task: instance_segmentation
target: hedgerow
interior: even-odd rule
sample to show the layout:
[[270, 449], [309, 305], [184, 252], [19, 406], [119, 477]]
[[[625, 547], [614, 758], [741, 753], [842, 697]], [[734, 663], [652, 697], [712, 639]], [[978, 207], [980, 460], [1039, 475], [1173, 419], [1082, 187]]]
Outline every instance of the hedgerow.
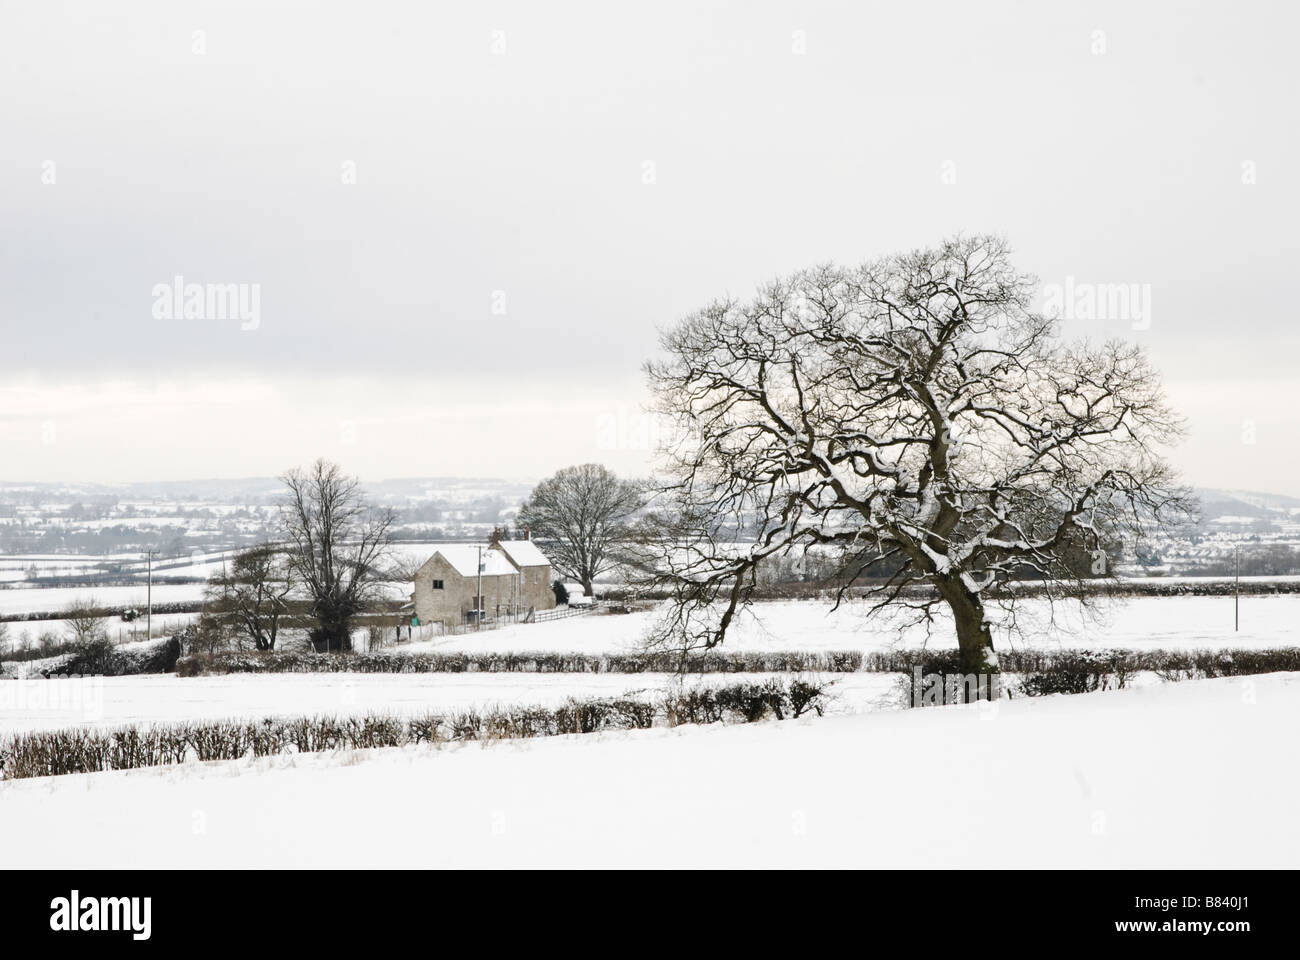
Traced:
[[0, 775], [10, 779], [109, 771], [196, 761], [230, 760], [341, 749], [368, 749], [424, 744], [530, 738], [718, 722], [753, 722], [767, 718], [787, 719], [826, 709], [826, 686], [803, 679], [775, 680], [672, 692], [655, 701], [628, 697], [584, 700], [571, 699], [557, 707], [522, 706], [400, 717], [380, 714], [209, 721], [150, 727], [130, 726], [108, 730], [80, 728], [17, 734], [0, 743]]
[[842, 673], [860, 670], [864, 655], [857, 651], [806, 652], [712, 651], [683, 655], [678, 652], [594, 654], [538, 652], [502, 653], [358, 653], [348, 654], [223, 652], [185, 656], [175, 664], [180, 676], [247, 673], [470, 673], [689, 673]]
[[[878, 672], [959, 674], [957, 650], [837, 651], [714, 651], [684, 655], [678, 652], [599, 654], [536, 652], [502, 653], [470, 652], [444, 653], [357, 653], [347, 654], [224, 652], [186, 656], [176, 662], [176, 672], [185, 677], [212, 674], [267, 673], [645, 673], [819, 673]], [[1167, 680], [1229, 676], [1300, 670], [1300, 648], [1242, 649], [1189, 651], [1108, 649], [1092, 650], [1031, 648], [998, 652], [1003, 673], [1088, 675], [1097, 678], [1087, 689], [1121, 686], [1136, 672], [1153, 672]]]

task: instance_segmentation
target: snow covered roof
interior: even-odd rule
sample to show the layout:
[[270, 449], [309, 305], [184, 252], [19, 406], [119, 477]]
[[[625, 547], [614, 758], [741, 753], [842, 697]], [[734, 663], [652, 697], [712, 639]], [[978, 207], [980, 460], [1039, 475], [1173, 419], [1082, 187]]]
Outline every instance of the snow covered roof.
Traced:
[[463, 577], [476, 577], [480, 571], [478, 567], [481, 552], [483, 566], [482, 573], [486, 576], [513, 574], [517, 571], [507, 558], [497, 551], [489, 549], [487, 545], [469, 544], [444, 544], [437, 548], [434, 555], [440, 555]]
[[532, 566], [550, 566], [550, 562], [533, 540], [499, 540], [499, 545], [509, 558], [521, 567]]

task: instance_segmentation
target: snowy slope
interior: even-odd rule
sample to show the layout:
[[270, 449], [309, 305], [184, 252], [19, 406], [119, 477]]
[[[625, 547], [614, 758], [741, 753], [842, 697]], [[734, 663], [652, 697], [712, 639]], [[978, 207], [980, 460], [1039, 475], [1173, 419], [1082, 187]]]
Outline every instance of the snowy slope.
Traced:
[[[1300, 770], [1279, 732], [1300, 726], [1300, 676], [1271, 675], [1244, 680], [1209, 680], [1085, 696], [728, 727], [682, 728], [435, 750], [428, 748], [296, 757], [0, 783], [0, 805], [9, 823], [25, 825], [5, 838], [8, 867], [465, 866], [891, 866], [1294, 867], [1300, 864], [1300, 823], [1293, 810]], [[76, 843], [50, 843], [60, 825], [75, 830]]]

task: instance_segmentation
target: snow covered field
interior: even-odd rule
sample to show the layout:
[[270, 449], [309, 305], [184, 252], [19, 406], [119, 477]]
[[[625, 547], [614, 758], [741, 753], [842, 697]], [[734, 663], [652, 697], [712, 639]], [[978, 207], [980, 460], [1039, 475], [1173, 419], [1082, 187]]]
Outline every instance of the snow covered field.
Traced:
[[[87, 586], [81, 587], [0, 589], [0, 614], [10, 614], [34, 612], [61, 611], [74, 601], [94, 601], [98, 607], [123, 607], [134, 606], [144, 609], [148, 592], [145, 586], [121, 586], [115, 587]], [[155, 584], [152, 589], [152, 598], [155, 605], [178, 602], [200, 602], [206, 585], [197, 584]]]
[[[233, 718], [325, 714], [333, 716], [372, 713], [407, 715], [501, 705], [557, 705], [568, 698], [655, 697], [667, 692], [676, 680], [666, 674], [325, 674], [239, 675], [187, 678], [165, 675], [0, 681], [0, 734], [86, 725], [100, 727]], [[894, 706], [899, 698], [894, 674], [823, 675], [823, 679], [834, 681], [832, 709], [841, 713]], [[762, 681], [771, 675], [713, 674], [687, 680], [687, 685]]]
[[[1279, 747], [1278, 732], [1300, 727], [1300, 675], [1197, 681], [1100, 694], [733, 726], [691, 727], [492, 744], [293, 756], [0, 783], [0, 805], [9, 824], [4, 859], [9, 868], [183, 867], [708, 866], [1294, 867], [1300, 860], [1300, 826], [1293, 809], [1300, 769]], [[72, 842], [51, 842], [61, 829], [75, 830]]]
[[[87, 685], [79, 696], [41, 700], [44, 681], [7, 681], [0, 688], [0, 733], [86, 724], [105, 726], [218, 718], [380, 712], [407, 714], [507, 704], [553, 704], [569, 697], [652, 696], [665, 691], [672, 681], [667, 675], [494, 673], [424, 674], [321, 674], [241, 675], [182, 678], [171, 675], [126, 676], [54, 683]], [[1041, 629], [1045, 604], [1026, 600], [1020, 619], [1036, 646], [1175, 648], [1295, 645], [1300, 595], [1245, 597], [1242, 632], [1231, 631], [1231, 598], [1207, 597], [1141, 598], [1112, 603], [1103, 622], [1087, 626], [1060, 609], [1054, 630]], [[827, 603], [791, 601], [757, 604], [742, 616], [722, 650], [883, 650], [925, 643], [924, 630], [898, 631], [890, 621], [865, 619], [862, 606], [846, 606], [832, 613]], [[401, 644], [396, 652], [537, 651], [603, 653], [639, 650], [654, 613], [593, 615]], [[859, 712], [896, 706], [900, 696], [895, 674], [828, 674], [837, 712]], [[930, 644], [935, 648], [954, 645], [952, 635], [940, 626]], [[759, 678], [734, 675], [708, 675], [691, 681], [712, 683]], [[1028, 642], [998, 637], [1003, 648]], [[10, 672], [28, 676], [32, 663]], [[29, 624], [11, 624], [11, 633]]]
[[[1290, 646], [1300, 641], [1300, 595], [1246, 596], [1241, 599], [1241, 631], [1233, 632], [1233, 597], [1146, 597], [1102, 602], [1103, 620], [1086, 622], [1068, 605], [1058, 605], [1053, 625], [1049, 606], [1041, 599], [1021, 600], [1017, 616], [1023, 637], [1009, 637], [1006, 628], [994, 632], [999, 647], [1050, 646], [1093, 648], [1174, 649]], [[818, 601], [759, 602], [741, 614], [723, 650], [885, 650], [900, 647], [918, 647], [927, 644], [924, 628], [904, 628], [889, 618], [867, 618], [862, 604], [847, 604], [832, 613], [830, 603]], [[396, 648], [412, 652], [476, 650], [499, 652], [517, 651], [614, 652], [637, 649], [652, 622], [652, 612], [623, 615], [594, 615], [529, 625], [525, 624], [451, 637], [421, 640]], [[930, 647], [955, 648], [955, 636], [949, 621], [938, 621]]]
[[[29, 640], [34, 640], [44, 633], [53, 633], [61, 640], [67, 640], [72, 634], [72, 623], [65, 619], [55, 620], [13, 621], [7, 623], [10, 642], [15, 645], [25, 634]], [[129, 642], [132, 638], [144, 639], [146, 631], [146, 617], [142, 614], [136, 621], [126, 622], [119, 617], [101, 618], [108, 637], [115, 643]], [[170, 636], [197, 620], [200, 614], [155, 613], [153, 619], [152, 634], [154, 638]]]

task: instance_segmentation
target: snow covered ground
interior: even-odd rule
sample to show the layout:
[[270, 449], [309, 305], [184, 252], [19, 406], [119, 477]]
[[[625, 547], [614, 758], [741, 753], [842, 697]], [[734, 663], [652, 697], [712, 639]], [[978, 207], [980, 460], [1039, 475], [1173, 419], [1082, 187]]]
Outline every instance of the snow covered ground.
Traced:
[[[190, 678], [162, 675], [0, 681], [0, 734], [81, 726], [103, 727], [233, 718], [325, 714], [333, 716], [372, 713], [407, 715], [506, 705], [557, 705], [568, 698], [657, 697], [667, 692], [678, 681], [666, 674], [477, 674], [249, 674]], [[833, 712], [849, 712], [896, 707], [901, 701], [896, 674], [820, 675], [831, 683]], [[771, 675], [711, 674], [687, 679], [686, 684], [726, 684], [769, 679]]]
[[[82, 587], [43, 588], [39, 587], [0, 589], [0, 614], [9, 614], [65, 610], [73, 601], [93, 601], [99, 607], [145, 607], [148, 592], [145, 586], [120, 586], [114, 587], [86, 586]], [[152, 598], [155, 605], [178, 602], [200, 602], [206, 584], [191, 584], [155, 584], [152, 589]]]
[[[1045, 646], [1092, 648], [1174, 649], [1290, 646], [1300, 641], [1300, 595], [1247, 596], [1241, 599], [1241, 631], [1233, 632], [1233, 597], [1145, 597], [1101, 602], [1102, 620], [1093, 622], [1081, 618], [1071, 605], [1060, 604], [1054, 612], [1042, 599], [1020, 600], [1017, 616], [1022, 636], [1010, 636], [1005, 627], [994, 633], [998, 647]], [[882, 650], [927, 644], [925, 628], [906, 628], [890, 618], [866, 618], [863, 604], [846, 604], [836, 611], [823, 601], [758, 602], [741, 614], [723, 650]], [[591, 615], [542, 623], [514, 625], [496, 630], [421, 641], [400, 645], [395, 649], [414, 652], [475, 650], [499, 652], [518, 651], [613, 652], [637, 649], [648, 631], [654, 613]], [[953, 648], [957, 643], [949, 621], [940, 620], [928, 645], [934, 648]]]
[[1300, 770], [1278, 733], [1300, 727], [1300, 675], [1198, 681], [1099, 694], [724, 727], [689, 727], [492, 744], [295, 756], [0, 783], [0, 806], [6, 817], [5, 864], [8, 868], [577, 866], [1088, 867], [1294, 867], [1300, 864], [1300, 821], [1293, 815]]
[[[11, 646], [15, 646], [24, 634], [33, 642], [42, 634], [48, 632], [55, 634], [61, 640], [67, 640], [72, 634], [71, 622], [65, 619], [57, 620], [11, 621], [6, 624]], [[136, 620], [128, 623], [119, 617], [100, 618], [106, 632], [114, 643], [128, 642], [133, 638], [144, 639], [147, 622], [144, 613]], [[172, 635], [198, 619], [198, 613], [155, 613], [153, 617], [152, 634], [154, 638]], [[0, 651], [0, 661], [4, 652]]]

